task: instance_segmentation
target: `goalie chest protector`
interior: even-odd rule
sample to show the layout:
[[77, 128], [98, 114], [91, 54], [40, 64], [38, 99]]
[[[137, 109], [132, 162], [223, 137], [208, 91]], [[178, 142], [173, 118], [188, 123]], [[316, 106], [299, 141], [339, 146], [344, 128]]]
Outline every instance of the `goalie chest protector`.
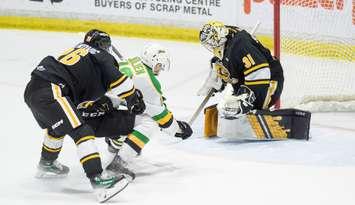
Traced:
[[[282, 109], [274, 111], [262, 110], [258, 110], [252, 113], [233, 119], [229, 119], [223, 118], [217, 114], [216, 115], [217, 109], [211, 105], [205, 112], [205, 136], [207, 137], [216, 136], [237, 139], [260, 140], [270, 140], [293, 139], [302, 139], [309, 140], [309, 135], [311, 114], [310, 112], [296, 109]], [[208, 116], [211, 112], [213, 116]]]

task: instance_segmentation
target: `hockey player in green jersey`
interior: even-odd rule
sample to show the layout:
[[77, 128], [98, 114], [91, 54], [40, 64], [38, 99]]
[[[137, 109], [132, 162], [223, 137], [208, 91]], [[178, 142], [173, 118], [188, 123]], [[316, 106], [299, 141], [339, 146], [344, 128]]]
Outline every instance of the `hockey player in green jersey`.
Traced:
[[185, 139], [189, 137], [192, 133], [190, 131], [191, 129], [187, 122], [175, 120], [172, 113], [167, 107], [160, 83], [157, 77], [161, 71], [167, 71], [170, 67], [170, 58], [166, 50], [161, 46], [157, 44], [148, 44], [143, 51], [141, 57], [137, 57], [131, 58], [124, 62], [119, 62], [119, 70], [128, 76], [133, 80], [135, 87], [142, 92], [146, 108], [144, 113], [152, 118], [159, 126], [165, 132], [170, 135]]
[[[109, 149], [111, 152], [118, 153], [107, 169], [117, 173], [123, 172], [129, 175], [133, 178], [135, 177], [134, 173], [121, 166], [124, 162], [123, 161], [129, 162], [135, 157], [139, 155], [144, 147], [149, 141], [149, 139], [152, 135], [152, 128], [159, 126], [161, 130], [171, 136], [174, 136], [182, 139], [186, 139], [192, 135], [192, 130], [189, 124], [183, 121], [176, 120], [164, 101], [165, 101], [160, 83], [157, 77], [161, 71], [167, 71], [170, 67], [170, 58], [165, 48], [157, 44], [149, 44], [144, 49], [140, 57], [133, 57], [119, 63], [119, 70], [133, 80], [134, 86], [141, 91], [146, 108], [143, 114], [136, 116], [133, 132], [126, 136], [122, 136], [116, 139], [111, 138], [106, 140], [109, 145]], [[113, 99], [112, 102], [115, 104]]]

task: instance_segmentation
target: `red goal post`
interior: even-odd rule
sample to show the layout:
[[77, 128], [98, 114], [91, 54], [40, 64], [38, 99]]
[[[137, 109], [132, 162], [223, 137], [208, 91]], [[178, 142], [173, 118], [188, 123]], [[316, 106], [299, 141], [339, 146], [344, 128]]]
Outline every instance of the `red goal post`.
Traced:
[[274, 29], [274, 36], [273, 34], [274, 42], [274, 55], [280, 59], [280, 24], [280, 1], [282, 0], [274, 0], [274, 20], [274, 25], [273, 23]]

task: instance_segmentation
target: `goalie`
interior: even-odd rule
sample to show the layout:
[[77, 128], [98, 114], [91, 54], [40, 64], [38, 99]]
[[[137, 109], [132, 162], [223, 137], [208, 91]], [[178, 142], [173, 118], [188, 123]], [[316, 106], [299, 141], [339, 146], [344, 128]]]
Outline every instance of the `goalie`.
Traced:
[[[212, 21], [204, 25], [200, 32], [199, 38], [202, 45], [214, 54], [211, 60], [211, 69], [209, 75], [202, 88], [198, 91], [198, 95], [206, 95], [211, 92], [219, 92], [224, 90], [227, 84], [231, 85], [233, 91], [229, 96], [228, 94], [217, 104], [218, 115], [218, 136], [251, 136], [260, 139], [277, 138], [277, 136], [272, 134], [271, 135], [258, 130], [262, 123], [258, 121], [247, 119], [251, 115], [257, 116], [256, 111], [266, 111], [258, 114], [262, 116], [271, 115], [275, 116], [286, 115], [293, 116], [295, 113], [293, 109], [286, 113], [273, 113], [268, 110], [273, 110], [282, 93], [284, 80], [282, 67], [279, 60], [270, 54], [272, 53], [250, 34], [246, 31], [234, 26], [228, 26], [216, 21]], [[205, 128], [205, 136], [216, 135], [214, 127], [217, 127], [217, 122], [212, 126], [207, 122]], [[258, 131], [252, 134], [240, 129], [246, 125], [251, 126], [249, 130]], [[215, 113], [215, 107], [206, 109], [207, 113]], [[280, 129], [285, 128], [285, 123], [277, 122]], [[266, 125], [265, 129], [268, 129], [276, 123], [276, 121]], [[287, 132], [285, 132], [280, 138], [287, 138]], [[211, 117], [207, 117], [206, 121], [210, 121]], [[276, 132], [281, 133], [278, 128]], [[252, 110], [255, 114], [250, 114]]]

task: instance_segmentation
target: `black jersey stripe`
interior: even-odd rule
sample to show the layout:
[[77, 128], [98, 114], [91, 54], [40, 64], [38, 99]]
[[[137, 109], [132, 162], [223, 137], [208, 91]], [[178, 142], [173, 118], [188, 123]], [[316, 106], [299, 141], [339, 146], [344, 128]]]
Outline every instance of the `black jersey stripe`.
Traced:
[[128, 138], [126, 138], [125, 143], [131, 147], [137, 154], [140, 154], [142, 149], [134, 142]]
[[171, 115], [170, 119], [168, 121], [161, 123], [159, 121], [159, 127], [163, 128], [167, 128], [171, 126], [170, 125], [173, 123], [174, 119], [172, 115]]
[[49, 139], [54, 140], [63, 140], [65, 136], [56, 136], [49, 134], [48, 129], [46, 129], [45, 132], [45, 134]]

